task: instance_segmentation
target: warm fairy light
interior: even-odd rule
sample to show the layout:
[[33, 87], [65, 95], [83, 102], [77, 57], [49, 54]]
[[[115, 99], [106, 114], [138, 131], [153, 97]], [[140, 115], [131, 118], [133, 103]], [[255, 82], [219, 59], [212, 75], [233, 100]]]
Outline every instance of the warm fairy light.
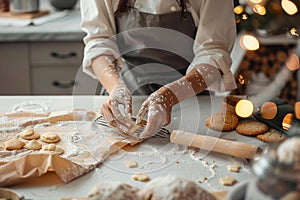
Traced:
[[243, 20], [247, 20], [248, 18], [249, 17], [245, 14], [243, 14], [242, 17]]
[[248, 100], [244, 99], [242, 100], [240, 100], [236, 105], [235, 110], [237, 115], [243, 118], [246, 118], [252, 115], [254, 110], [254, 107], [252, 102]]
[[251, 2], [255, 4], [259, 4], [263, 2], [263, 0], [249, 0], [249, 2]]
[[296, 102], [294, 107], [296, 107], [294, 109], [296, 118], [300, 120], [300, 101]]
[[285, 130], [289, 130], [289, 129], [291, 126], [293, 115], [292, 113], [288, 113], [284, 118], [282, 124], [282, 128]]
[[234, 9], [234, 13], [236, 14], [240, 14], [244, 11], [244, 7], [240, 5], [236, 6]]
[[255, 5], [253, 9], [254, 11], [255, 12], [260, 15], [262, 15], [262, 16], [266, 14], [266, 12], [267, 12], [265, 7], [260, 5]]
[[299, 59], [297, 55], [295, 54], [291, 54], [288, 58], [285, 64], [286, 64], [287, 68], [292, 71], [294, 71], [298, 69], [299, 69]]
[[261, 115], [264, 119], [268, 119], [269, 120], [274, 119], [277, 114], [277, 105], [273, 102], [266, 102], [261, 106], [260, 111]]
[[296, 14], [298, 11], [298, 9], [295, 3], [289, 0], [282, 0], [281, 3], [281, 5], [283, 9], [287, 14], [292, 15]]
[[291, 35], [294, 36], [299, 37], [299, 34], [296, 28], [291, 28], [290, 31]]
[[257, 38], [253, 36], [249, 35], [242, 35], [240, 39], [240, 44], [243, 49], [253, 51], [259, 49], [259, 42]]
[[240, 74], [238, 80], [241, 85], [244, 85], [246, 81], [243, 75]]

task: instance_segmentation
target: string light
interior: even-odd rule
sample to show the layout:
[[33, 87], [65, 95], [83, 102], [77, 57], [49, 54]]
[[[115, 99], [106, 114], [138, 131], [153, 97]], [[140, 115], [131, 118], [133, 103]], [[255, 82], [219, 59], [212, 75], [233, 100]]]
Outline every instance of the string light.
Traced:
[[289, 0], [282, 0], [281, 3], [281, 5], [283, 9], [287, 14], [292, 15], [296, 14], [298, 12], [298, 8], [297, 8], [296, 4]]
[[244, 7], [240, 5], [238, 7], [237, 5], [234, 9], [234, 13], [236, 14], [240, 14], [244, 11]]
[[255, 13], [256, 12], [258, 14], [264, 16], [262, 15], [266, 15], [267, 12], [265, 7], [260, 5], [255, 5], [253, 9]]
[[294, 71], [298, 69], [299, 69], [299, 59], [297, 55], [295, 54], [291, 54], [285, 63], [286, 66], [289, 70]]
[[240, 39], [240, 43], [241, 47], [245, 49], [246, 50], [253, 51], [259, 49], [260, 45], [259, 46], [259, 42], [257, 38], [251, 35], [242, 35]]
[[269, 120], [274, 119], [277, 114], [277, 105], [273, 102], [266, 102], [261, 106], [260, 111], [261, 115], [264, 119], [268, 119]]
[[295, 108], [294, 107], [295, 111], [295, 116], [299, 121], [300, 119], [300, 101], [296, 102], [294, 106]]
[[285, 130], [289, 130], [291, 126], [293, 115], [292, 113], [288, 113], [288, 115], [287, 113], [283, 119], [282, 124], [282, 128]]
[[291, 28], [290, 30], [290, 34], [293, 36], [299, 37], [299, 36], [298, 32], [296, 28]]
[[243, 118], [246, 118], [252, 115], [254, 110], [254, 106], [252, 102], [248, 100], [244, 99], [240, 100], [236, 105], [235, 110], [237, 115]]

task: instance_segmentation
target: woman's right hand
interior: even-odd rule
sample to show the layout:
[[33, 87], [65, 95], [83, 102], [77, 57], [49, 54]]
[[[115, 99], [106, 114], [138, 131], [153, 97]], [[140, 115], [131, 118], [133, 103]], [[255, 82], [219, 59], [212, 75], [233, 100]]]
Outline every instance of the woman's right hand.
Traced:
[[121, 80], [121, 82], [115, 85], [110, 92], [108, 100], [103, 104], [101, 108], [101, 112], [102, 116], [106, 119], [110, 126], [114, 127], [123, 132], [128, 132], [128, 131], [134, 124], [131, 117], [132, 117], [132, 97], [131, 93], [125, 84]]

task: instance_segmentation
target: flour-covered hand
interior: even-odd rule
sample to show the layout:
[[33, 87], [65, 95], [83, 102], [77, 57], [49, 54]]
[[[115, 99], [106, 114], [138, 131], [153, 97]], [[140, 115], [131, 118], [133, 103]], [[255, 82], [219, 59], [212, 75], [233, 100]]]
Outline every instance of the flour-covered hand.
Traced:
[[156, 131], [166, 125], [170, 123], [172, 106], [177, 102], [177, 100], [170, 91], [166, 88], [162, 88], [157, 91], [153, 93], [145, 100], [140, 109], [137, 115], [137, 124], [143, 117], [144, 119], [147, 114], [147, 122], [146, 126], [144, 130], [140, 135], [140, 138], [147, 138], [152, 136], [155, 135]]
[[103, 104], [101, 108], [101, 113], [102, 115], [112, 127], [114, 127], [122, 131], [123, 132], [128, 132], [128, 131], [134, 124], [131, 117], [132, 117], [132, 97], [131, 93], [123, 82], [121, 81], [120, 83], [115, 86], [114, 87], [111, 91], [109, 95], [109, 98], [106, 103]]

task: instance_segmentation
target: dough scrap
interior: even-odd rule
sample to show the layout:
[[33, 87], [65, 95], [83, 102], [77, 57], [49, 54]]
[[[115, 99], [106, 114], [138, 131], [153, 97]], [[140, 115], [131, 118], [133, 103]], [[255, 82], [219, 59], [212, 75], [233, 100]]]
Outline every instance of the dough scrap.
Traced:
[[35, 132], [33, 128], [28, 128], [30, 129], [26, 129], [21, 132], [20, 135], [23, 139], [30, 140], [36, 139], [40, 138], [40, 134]]
[[136, 168], [138, 165], [136, 161], [132, 160], [125, 160], [124, 163], [127, 167], [128, 168]]
[[7, 150], [18, 150], [22, 149], [22, 148], [25, 144], [25, 143], [15, 138], [13, 138], [5, 142], [4, 143], [4, 148]]
[[50, 132], [47, 133], [43, 134], [42, 133], [41, 139], [43, 142], [50, 143], [56, 143], [61, 140], [60, 139], [60, 138], [58, 134]]
[[25, 148], [31, 150], [40, 150], [42, 148], [42, 144], [40, 143], [36, 140], [31, 140], [31, 141], [27, 143], [24, 147]]
[[148, 175], [139, 173], [134, 174], [132, 175], [132, 179], [136, 181], [146, 182], [150, 180], [150, 177]]
[[233, 177], [229, 176], [225, 176], [225, 177], [219, 179], [219, 181], [222, 185], [227, 186], [231, 186], [236, 183], [236, 179]]
[[227, 167], [228, 171], [233, 172], [239, 172], [239, 171], [241, 167], [242, 166], [236, 165], [228, 165]]
[[47, 145], [42, 147], [42, 150], [46, 152], [51, 152], [61, 154], [65, 153], [64, 152], [63, 148], [60, 147], [54, 144], [49, 144]]

